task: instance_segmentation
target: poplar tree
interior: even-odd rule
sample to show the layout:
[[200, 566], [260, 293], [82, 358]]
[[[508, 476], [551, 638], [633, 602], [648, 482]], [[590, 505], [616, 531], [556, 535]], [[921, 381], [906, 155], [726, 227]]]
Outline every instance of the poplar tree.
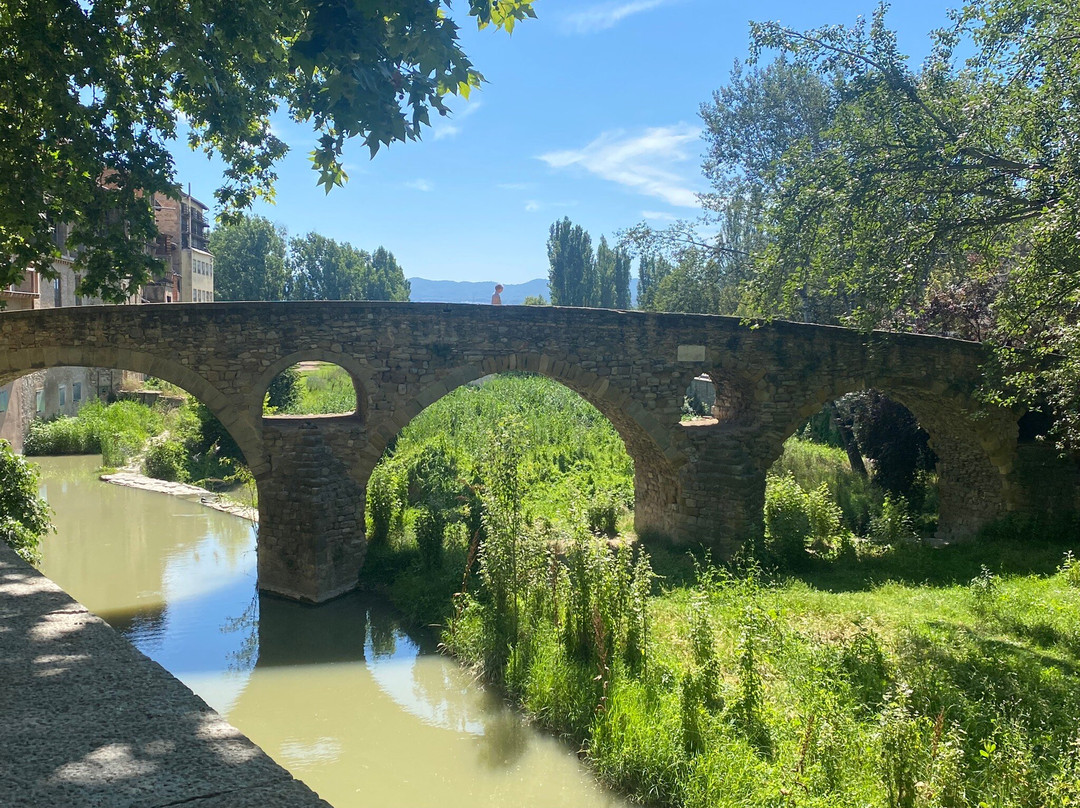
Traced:
[[593, 254], [590, 235], [579, 225], [574, 225], [567, 216], [551, 225], [547, 246], [549, 262], [549, 285], [552, 306], [589, 306], [593, 304], [596, 287], [596, 262]]
[[596, 288], [593, 295], [592, 305], [602, 308], [613, 308], [615, 304], [615, 285], [616, 257], [615, 253], [609, 246], [605, 237], [601, 236], [597, 249], [596, 258]]

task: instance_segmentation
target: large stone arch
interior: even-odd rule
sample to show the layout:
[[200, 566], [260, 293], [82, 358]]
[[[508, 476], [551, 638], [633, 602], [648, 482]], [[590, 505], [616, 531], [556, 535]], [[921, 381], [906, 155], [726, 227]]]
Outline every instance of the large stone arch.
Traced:
[[7, 352], [0, 359], [0, 386], [34, 371], [58, 367], [97, 367], [131, 371], [154, 376], [177, 386], [191, 394], [200, 401], [214, 414], [237, 443], [253, 471], [263, 469], [267, 464], [260, 431], [255, 422], [246, 417], [242, 409], [235, 406], [236, 402], [196, 372], [170, 359], [152, 353], [120, 348], [98, 348], [83, 346], [51, 346], [46, 347], [19, 349]]
[[938, 538], [950, 540], [972, 537], [983, 526], [1013, 508], [1015, 495], [1009, 478], [1016, 449], [1017, 424], [1015, 414], [1003, 409], [982, 407], [971, 396], [942, 384], [917, 384], [908, 379], [896, 380], [885, 377], [844, 378], [811, 392], [781, 420], [780, 428], [763, 432], [766, 443], [761, 459], [764, 473], [782, 454], [783, 444], [806, 418], [819, 411], [827, 403], [849, 393], [875, 389], [908, 409], [928, 435], [930, 444], [937, 456], [939, 507]]
[[357, 479], [365, 488], [371, 472], [394, 437], [424, 409], [459, 387], [487, 375], [516, 371], [536, 373], [559, 383], [578, 394], [609, 420], [621, 438], [635, 466], [635, 528], [640, 533], [656, 532], [669, 533], [671, 528], [671, 512], [678, 499], [678, 469], [687, 460], [670, 427], [662, 425], [628, 392], [613, 386], [607, 378], [568, 362], [533, 352], [516, 352], [491, 357], [453, 367], [437, 381], [426, 386], [415, 395], [398, 402], [383, 423], [372, 423], [368, 436], [369, 451], [357, 471]]

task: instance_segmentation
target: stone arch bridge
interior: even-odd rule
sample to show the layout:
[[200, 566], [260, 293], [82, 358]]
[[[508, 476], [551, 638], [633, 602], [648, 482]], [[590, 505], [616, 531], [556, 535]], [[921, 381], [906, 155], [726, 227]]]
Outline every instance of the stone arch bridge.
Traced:
[[[421, 410], [453, 389], [486, 374], [515, 370], [545, 374], [579, 393], [614, 423], [635, 463], [636, 527], [640, 534], [660, 534], [677, 543], [705, 543], [726, 554], [761, 527], [766, 472], [800, 422], [846, 392], [876, 387], [909, 408], [929, 434], [939, 459], [940, 537], [961, 538], [1008, 511], [1041, 508], [1052, 498], [1044, 482], [1053, 478], [1072, 506], [1076, 487], [1062, 488], [1060, 472], [1051, 470], [1053, 452], [1025, 456], [1016, 412], [984, 407], [975, 399], [985, 350], [978, 344], [932, 337], [883, 333], [863, 334], [840, 328], [778, 322], [751, 327], [727, 317], [542, 307], [497, 307], [437, 304], [312, 302], [90, 307], [0, 313], [0, 385], [32, 370], [58, 366], [97, 366], [148, 373], [184, 388], [208, 406], [237, 440], [257, 480], [260, 506], [259, 583], [263, 590], [317, 603], [354, 587], [365, 550], [363, 507], [368, 476], [395, 435]], [[305, 359], [333, 362], [348, 370], [356, 386], [358, 410], [352, 415], [266, 418], [262, 412], [264, 393], [276, 374]], [[680, 425], [681, 404], [691, 379], [706, 372], [717, 389], [714, 422]]]

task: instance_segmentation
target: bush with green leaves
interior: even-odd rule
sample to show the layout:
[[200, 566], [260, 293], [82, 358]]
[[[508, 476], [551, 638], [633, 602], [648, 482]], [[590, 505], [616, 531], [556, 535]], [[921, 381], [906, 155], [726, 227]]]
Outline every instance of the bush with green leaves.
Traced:
[[179, 440], [170, 439], [152, 443], [147, 449], [143, 462], [143, 470], [147, 476], [166, 481], [187, 482], [189, 478], [186, 465], [189, 457], [183, 444]]
[[40, 559], [39, 546], [41, 538], [52, 529], [49, 506], [38, 494], [39, 480], [37, 469], [15, 453], [8, 441], [0, 440], [0, 540], [10, 546], [24, 560], [35, 563]]

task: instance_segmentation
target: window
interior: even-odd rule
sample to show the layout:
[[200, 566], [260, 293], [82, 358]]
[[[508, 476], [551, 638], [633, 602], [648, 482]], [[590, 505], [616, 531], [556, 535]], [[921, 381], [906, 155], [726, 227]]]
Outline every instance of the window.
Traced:
[[53, 282], [54, 292], [54, 307], [62, 307], [62, 301], [61, 282], [60, 278], [55, 278]]
[[35, 409], [37, 414], [42, 414], [44, 411], [44, 389], [40, 389], [36, 391], [36, 396]]
[[60, 385], [58, 391], [59, 389], [59, 406], [64, 407], [66, 404], [66, 394], [67, 390], [66, 385]]
[[9, 402], [10, 390], [4, 389], [0, 391], [0, 412], [4, 412], [7, 410]]
[[79, 403], [82, 398], [82, 386], [80, 382], [74, 382], [72, 388], [72, 399], [73, 403]]

